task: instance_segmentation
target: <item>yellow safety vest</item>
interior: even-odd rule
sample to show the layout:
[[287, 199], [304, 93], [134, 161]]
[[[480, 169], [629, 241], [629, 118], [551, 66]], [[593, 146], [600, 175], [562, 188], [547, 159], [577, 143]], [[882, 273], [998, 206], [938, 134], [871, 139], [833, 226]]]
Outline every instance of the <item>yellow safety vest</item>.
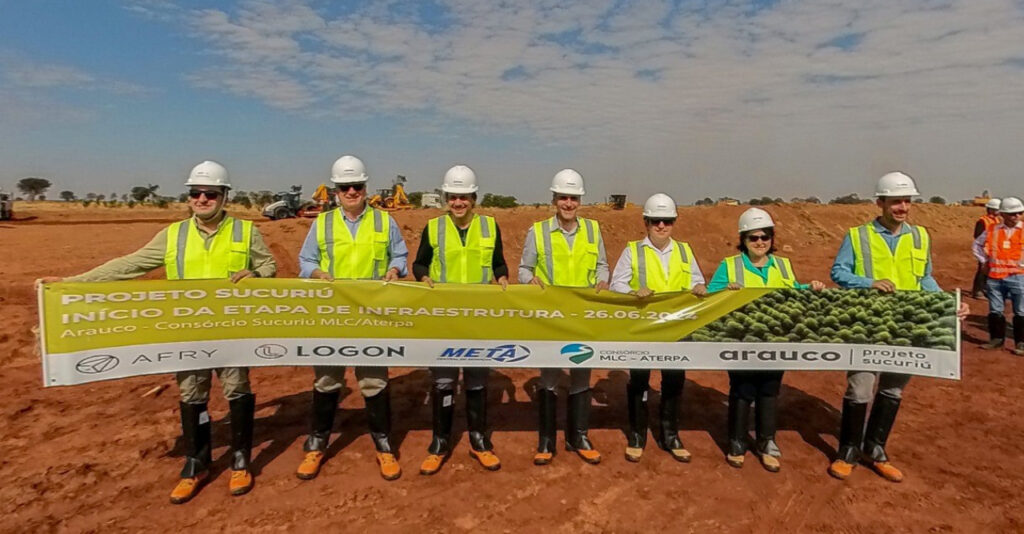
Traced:
[[571, 287], [593, 287], [596, 283], [596, 270], [599, 254], [600, 230], [597, 222], [589, 219], [577, 218], [578, 228], [571, 247], [564, 233], [559, 230], [558, 220], [552, 218], [534, 223], [533, 230], [537, 253], [537, 261], [534, 274], [543, 284]]
[[465, 246], [461, 241], [458, 230], [448, 215], [444, 215], [431, 219], [428, 223], [428, 239], [433, 252], [429, 273], [431, 279], [444, 283], [490, 283], [494, 249], [496, 242], [497, 227], [493, 217], [474, 214], [467, 232]]
[[214, 279], [229, 278], [233, 273], [250, 268], [250, 244], [252, 232], [252, 222], [225, 216], [211, 240], [208, 247], [192, 218], [172, 224], [167, 228], [167, 242], [165, 252], [166, 277], [170, 280], [193, 279]]
[[687, 243], [672, 240], [670, 246], [674, 249], [669, 257], [669, 270], [667, 279], [659, 255], [653, 248], [641, 245], [644, 241], [633, 241], [628, 243], [631, 253], [631, 260], [632, 276], [630, 282], [631, 289], [635, 291], [643, 287], [650, 289], [656, 292], [681, 291], [690, 290], [692, 275], [690, 265], [690, 260], [693, 256], [692, 251]]
[[317, 239], [320, 255], [320, 269], [339, 279], [381, 279], [385, 274], [389, 260], [389, 249], [391, 217], [386, 213], [367, 206], [359, 224], [354, 239], [345, 221], [341, 208], [321, 213], [317, 217]]
[[726, 258], [722, 261], [726, 266], [729, 283], [738, 283], [741, 287], [758, 288], [793, 288], [796, 282], [789, 259], [773, 255], [774, 260], [768, 270], [768, 277], [767, 282], [757, 273], [747, 269], [742, 254]]
[[849, 229], [849, 237], [854, 255], [854, 274], [876, 280], [888, 280], [894, 283], [898, 290], [921, 290], [921, 280], [924, 276], [930, 250], [930, 238], [925, 228], [920, 226], [909, 225], [910, 231], [900, 235], [894, 253], [875, 229], [873, 222], [865, 225]]

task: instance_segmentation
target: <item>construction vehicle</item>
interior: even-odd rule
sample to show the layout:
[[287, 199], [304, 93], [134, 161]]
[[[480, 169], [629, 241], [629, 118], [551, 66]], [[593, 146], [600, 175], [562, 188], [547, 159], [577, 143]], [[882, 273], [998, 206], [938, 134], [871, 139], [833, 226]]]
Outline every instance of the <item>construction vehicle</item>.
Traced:
[[988, 190], [984, 190], [980, 196], [976, 196], [973, 198], [972, 205], [977, 206], [984, 207], [988, 202], [991, 198]]
[[612, 194], [608, 198], [607, 204], [611, 207], [616, 210], [621, 210], [625, 208], [626, 204], [626, 200], [627, 196], [623, 194]]
[[368, 204], [372, 207], [388, 211], [411, 209], [414, 207], [410, 202], [404, 188], [404, 184], [407, 180], [405, 176], [401, 175], [397, 175], [390, 189], [379, 189], [377, 193], [368, 200]]
[[273, 220], [300, 217], [316, 217], [319, 213], [335, 207], [333, 200], [325, 184], [321, 184], [312, 196], [312, 201], [302, 201], [302, 185], [292, 185], [290, 191], [274, 194], [274, 201], [263, 209], [263, 215]]
[[13, 219], [14, 215], [13, 210], [13, 199], [10, 194], [0, 190], [0, 220], [8, 220]]

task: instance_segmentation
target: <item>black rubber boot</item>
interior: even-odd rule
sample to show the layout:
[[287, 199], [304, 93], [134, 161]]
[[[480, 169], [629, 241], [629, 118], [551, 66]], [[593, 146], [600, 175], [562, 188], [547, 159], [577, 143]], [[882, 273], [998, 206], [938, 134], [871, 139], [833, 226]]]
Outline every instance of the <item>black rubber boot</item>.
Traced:
[[876, 394], [867, 427], [864, 443], [864, 452], [867, 457], [876, 462], [887, 462], [888, 458], [885, 451], [885, 446], [894, 423], [902, 400], [881, 394]]
[[467, 424], [470, 444], [473, 449], [477, 451], [489, 451], [493, 449], [493, 446], [487, 435], [487, 417], [486, 388], [466, 391], [466, 406]]
[[628, 408], [629, 430], [627, 434], [628, 447], [633, 447], [643, 449], [647, 441], [649, 414], [648, 416], [647, 393], [647, 385], [634, 386], [633, 384], [627, 384], [627, 400]]
[[781, 457], [781, 452], [775, 441], [775, 437], [777, 429], [777, 412], [778, 396], [761, 396], [756, 399], [755, 408], [756, 446], [759, 453], [777, 457]]
[[1019, 316], [1015, 315], [1013, 318], [1013, 331], [1015, 344], [1013, 350], [1016, 355], [1024, 355], [1024, 336], [1024, 316]]
[[365, 398], [366, 410], [371, 439], [373, 440], [377, 452], [391, 453], [395, 452], [390, 442], [391, 420], [390, 388], [386, 387], [374, 396]]
[[988, 319], [988, 326], [990, 337], [990, 342], [984, 345], [983, 348], [993, 350], [1002, 349], [1005, 341], [1006, 329], [1006, 323], [1003, 315], [994, 313], [989, 313], [987, 317]]
[[847, 463], [856, 465], [859, 461], [861, 456], [861, 447], [864, 435], [864, 425], [867, 412], [867, 404], [855, 402], [844, 398], [837, 459], [841, 460]]
[[[554, 456], [556, 449], [556, 420], [557, 398], [554, 391], [541, 388], [537, 392], [538, 413], [539, 417], [538, 431], [539, 437], [537, 453], [548, 453]], [[543, 465], [549, 462], [543, 462], [538, 465]]]
[[727, 454], [731, 456], [743, 456], [747, 452], [749, 435], [748, 432], [749, 425], [748, 421], [751, 402], [741, 398], [737, 395], [729, 395], [728, 414], [728, 437], [729, 441]]
[[[569, 395], [568, 401], [567, 420], [565, 433], [566, 437], [566, 451], [591, 451], [596, 450], [588, 438], [590, 406], [592, 397], [591, 390], [587, 390]], [[580, 454], [581, 458], [590, 463], [596, 464], [600, 462], [600, 457], [591, 457]]]
[[987, 279], [987, 274], [982, 266], [979, 265], [974, 278], [972, 289], [972, 296], [979, 299], [979, 295], [984, 296], [985, 294], [985, 287]]
[[304, 452], [316, 451], [322, 452], [326, 450], [335, 418], [340, 392], [336, 391], [325, 393], [314, 389], [313, 394], [311, 421], [311, 431], [304, 444]]
[[[678, 423], [679, 411], [682, 395], [682, 386], [669, 388], [663, 384], [661, 398], [659, 406], [659, 446], [666, 451], [685, 449], [678, 434]], [[685, 459], [674, 456], [678, 461], [689, 461]]]
[[212, 462], [211, 445], [211, 425], [206, 403], [189, 403], [179, 402], [183, 440], [185, 444], [185, 463], [180, 474], [181, 478], [193, 478], [206, 471]]
[[248, 393], [229, 401], [230, 420], [232, 436], [232, 470], [248, 470], [251, 460], [251, 453], [253, 441], [253, 436], [255, 401], [255, 395]]
[[434, 387], [431, 395], [432, 405], [432, 421], [433, 433], [432, 440], [427, 449], [430, 454], [443, 455], [450, 453], [450, 438], [452, 429], [454, 406], [454, 391], [449, 389], [442, 389]]

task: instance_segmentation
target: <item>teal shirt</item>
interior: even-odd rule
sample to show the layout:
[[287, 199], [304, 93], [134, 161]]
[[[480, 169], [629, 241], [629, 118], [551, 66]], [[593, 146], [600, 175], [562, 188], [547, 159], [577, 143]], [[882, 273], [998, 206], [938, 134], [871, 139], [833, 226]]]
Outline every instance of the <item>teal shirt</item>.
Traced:
[[[707, 285], [707, 289], [709, 293], [717, 292], [726, 289], [729, 283], [727, 262], [723, 260], [718, 267], [709, 283]], [[767, 283], [769, 269], [775, 265], [775, 259], [774, 255], [768, 255], [768, 261], [764, 267], [756, 267], [750, 261], [746, 253], [742, 253], [741, 257], [745, 268], [748, 272], [761, 277], [764, 282]], [[809, 284], [796, 283], [794, 287], [797, 289], [806, 289], [810, 287]]]

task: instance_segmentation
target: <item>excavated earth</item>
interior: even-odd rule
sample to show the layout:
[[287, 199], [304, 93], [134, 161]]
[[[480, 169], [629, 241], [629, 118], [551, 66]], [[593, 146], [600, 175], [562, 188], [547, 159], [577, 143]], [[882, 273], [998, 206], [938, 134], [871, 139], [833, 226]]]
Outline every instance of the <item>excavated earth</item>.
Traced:
[[[0, 223], [0, 300], [5, 316], [0, 331], [0, 532], [214, 531], [451, 532], [1018, 532], [1024, 530], [1023, 400], [1024, 360], [1008, 352], [983, 352], [985, 302], [967, 298], [972, 310], [964, 333], [962, 381], [916, 378], [908, 389], [888, 450], [907, 475], [903, 484], [892, 484], [861, 467], [845, 483], [830, 478], [825, 470], [836, 448], [844, 374], [828, 372], [788, 372], [781, 394], [778, 443], [784, 452], [782, 472], [767, 473], [751, 458], [741, 471], [724, 463], [727, 380], [725, 372], [691, 372], [686, 383], [682, 438], [695, 457], [690, 465], [678, 463], [651, 445], [638, 465], [623, 460], [626, 372], [595, 372], [591, 436], [606, 458], [599, 466], [587, 465], [570, 453], [560, 452], [551, 466], [532, 466], [536, 417], [531, 401], [537, 373], [523, 370], [494, 372], [490, 388], [493, 440], [504, 465], [499, 472], [486, 472], [468, 456], [461, 408], [457, 412], [455, 452], [440, 474], [428, 478], [417, 473], [430, 436], [429, 377], [423, 369], [392, 369], [395, 436], [401, 447], [402, 479], [389, 483], [378, 477], [357, 386], [349, 373], [326, 464], [318, 479], [300, 482], [292, 473], [300, 460], [311, 394], [311, 371], [299, 368], [263, 368], [252, 371], [257, 407], [254, 492], [236, 499], [228, 495], [226, 402], [215, 393], [211, 402], [216, 445], [213, 481], [190, 503], [176, 507], [167, 501], [182, 461], [176, 390], [171, 376], [150, 376], [61, 388], [43, 388], [31, 329], [38, 321], [32, 280], [42, 275], [72, 275], [144, 245], [161, 227], [184, 216], [183, 209], [81, 207], [18, 203], [18, 220]], [[831, 262], [846, 228], [872, 218], [874, 206], [785, 205], [768, 207], [779, 226], [780, 254], [790, 257], [800, 279], [827, 281]], [[971, 228], [981, 209], [917, 204], [911, 219], [931, 230], [936, 279], [947, 290], [968, 287], [976, 265], [970, 254]], [[690, 242], [706, 275], [736, 247], [735, 223], [744, 207], [683, 207], [674, 237]], [[257, 221], [278, 260], [280, 277], [297, 275], [297, 253], [311, 220]], [[643, 235], [639, 210], [585, 207], [581, 214], [600, 220], [612, 264], [628, 240]], [[481, 210], [497, 217], [513, 274], [528, 224], [551, 215], [548, 208]], [[409, 247], [415, 251], [423, 225], [438, 209], [395, 213]], [[162, 383], [170, 386], [155, 398], [140, 395]]]

